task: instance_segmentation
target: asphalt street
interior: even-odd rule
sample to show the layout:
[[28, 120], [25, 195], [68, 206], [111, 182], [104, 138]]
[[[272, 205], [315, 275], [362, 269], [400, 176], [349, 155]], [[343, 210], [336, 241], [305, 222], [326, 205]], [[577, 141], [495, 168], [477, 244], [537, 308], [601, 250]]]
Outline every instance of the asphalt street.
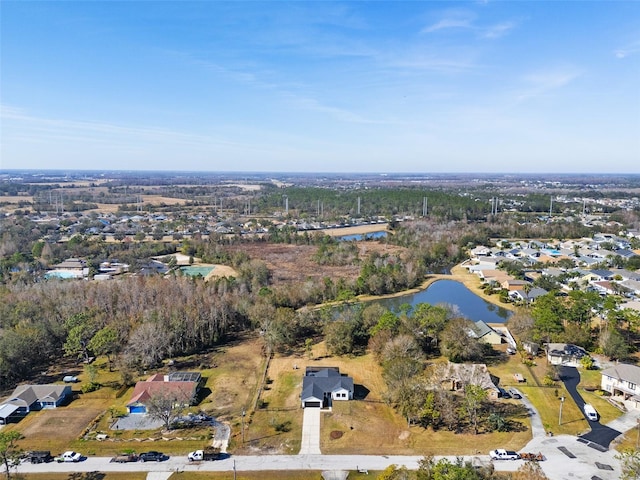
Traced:
[[[195, 463], [189, 463], [185, 456], [174, 456], [163, 462], [132, 463], [122, 464], [110, 463], [110, 457], [91, 457], [79, 463], [50, 464], [37, 464], [23, 463], [17, 470], [24, 473], [115, 471], [113, 472], [159, 472], [147, 478], [163, 480], [161, 472], [202, 471], [238, 471], [311, 470], [384, 470], [387, 466], [394, 464], [416, 470], [422, 456], [366, 455], [335, 455], [301, 454], [292, 455], [229, 456], [221, 460]], [[616, 450], [596, 449], [572, 436], [567, 435], [548, 437], [539, 415], [534, 407], [524, 395], [521, 400], [529, 412], [533, 439], [520, 451], [534, 453], [542, 453], [545, 460], [539, 463], [549, 480], [577, 480], [599, 478], [603, 480], [619, 480], [621, 473]], [[496, 471], [515, 471], [523, 464], [523, 460], [511, 461], [494, 461]], [[635, 427], [636, 416], [624, 416], [613, 423], [624, 430]], [[573, 388], [578, 406], [585, 403], [575, 389], [575, 374], [570, 370], [562, 374]], [[486, 455], [463, 457], [467, 461], [477, 464], [487, 464], [491, 462], [487, 451]], [[595, 422], [600, 428], [594, 431], [618, 431]], [[457, 457], [435, 457], [444, 458], [455, 461]]]

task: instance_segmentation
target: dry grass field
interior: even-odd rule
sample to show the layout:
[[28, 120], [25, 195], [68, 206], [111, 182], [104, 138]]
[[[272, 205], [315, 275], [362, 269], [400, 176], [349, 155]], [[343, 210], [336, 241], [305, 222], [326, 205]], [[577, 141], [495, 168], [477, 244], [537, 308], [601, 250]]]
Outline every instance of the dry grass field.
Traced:
[[[248, 431], [250, 440], [245, 448], [246, 452], [297, 453], [301, 431], [302, 411], [299, 398], [305, 368], [309, 365], [318, 365], [339, 367], [341, 372], [353, 376], [357, 400], [345, 402], [334, 402], [332, 412], [321, 414], [321, 451], [326, 454], [468, 454], [473, 454], [506, 445], [515, 448], [523, 447], [530, 438], [530, 431], [497, 433], [477, 435], [466, 435], [407, 426], [407, 422], [382, 400], [386, 388], [380, 368], [371, 355], [348, 357], [328, 357], [323, 342], [313, 348], [313, 359], [302, 356], [278, 356], [272, 359], [267, 376], [274, 381], [261, 397], [267, 404], [266, 408], [256, 410]], [[291, 431], [278, 434], [271, 425], [289, 420]], [[333, 440], [330, 434], [334, 431], [341, 432], [341, 438]]]
[[[227, 247], [230, 252], [241, 251], [247, 254], [252, 258], [264, 261], [267, 266], [272, 273], [272, 280], [274, 284], [298, 284], [310, 278], [320, 280], [326, 277], [331, 278], [336, 282], [339, 278], [353, 280], [360, 275], [360, 265], [347, 265], [343, 266], [319, 265], [313, 258], [319, 247], [303, 245], [249, 243], [240, 245]], [[360, 257], [364, 258], [374, 252], [382, 255], [386, 253], [401, 255], [405, 252], [404, 248], [374, 241], [358, 243]]]
[[[235, 478], [231, 472], [186, 472], [174, 473], [169, 480], [201, 480], [208, 479], [229, 480], [233, 478], [240, 480], [322, 480], [321, 471], [289, 471], [283, 470], [281, 471], [272, 471], [246, 472], [238, 471]], [[349, 471], [348, 480], [370, 479], [375, 478], [378, 472], [370, 471], [368, 475], [363, 473], [358, 473], [354, 471]], [[105, 479], [110, 480], [110, 478]]]
[[89, 472], [83, 473], [79, 472], [71, 473], [59, 473], [49, 472], [51, 473], [33, 474], [21, 474], [15, 477], [16, 480], [146, 480], [147, 476], [147, 472]]

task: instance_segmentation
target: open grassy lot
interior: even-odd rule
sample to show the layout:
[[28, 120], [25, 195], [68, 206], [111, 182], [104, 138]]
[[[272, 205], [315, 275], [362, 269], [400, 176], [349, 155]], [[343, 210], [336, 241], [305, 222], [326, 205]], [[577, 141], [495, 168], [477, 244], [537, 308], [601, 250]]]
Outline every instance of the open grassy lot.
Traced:
[[90, 472], [80, 473], [82, 472], [70, 473], [53, 473], [31, 474], [22, 474], [15, 476], [16, 480], [144, 480], [148, 477], [146, 472]]
[[[232, 435], [237, 435], [241, 430], [233, 427], [240, 423], [242, 409], [249, 410], [263, 367], [264, 357], [261, 353], [261, 339], [247, 338], [232, 342], [208, 353], [175, 359], [173, 368], [184, 370], [198, 370], [206, 381], [200, 393], [201, 402], [190, 410], [195, 411], [204, 411], [222, 421], [232, 423]], [[101, 417], [96, 426], [95, 431], [105, 433], [110, 436], [105, 442], [93, 439], [77, 441], [71, 444], [76, 450], [92, 455], [114, 455], [122, 451], [132, 450], [138, 453], [147, 450], [159, 450], [168, 454], [183, 454], [210, 444], [213, 432], [210, 427], [173, 430], [167, 433], [161, 429], [116, 431], [110, 429], [113, 420], [108, 412]], [[128, 389], [117, 399], [114, 393], [107, 407], [112, 407], [124, 413], [133, 389]], [[140, 377], [143, 381], [155, 371]], [[168, 371], [168, 367], [159, 371], [163, 372]]]
[[[79, 385], [89, 380], [80, 367], [72, 372], [80, 377], [80, 384], [74, 385], [75, 399], [67, 405], [56, 409], [30, 413], [18, 423], [9, 425], [5, 428], [18, 430], [24, 437], [20, 442], [20, 447], [26, 449], [50, 450], [54, 455], [69, 449], [78, 451], [85, 455], [109, 456], [125, 451], [143, 452], [149, 450], [159, 450], [170, 455], [183, 454], [210, 444], [213, 432], [210, 427], [174, 430], [166, 433], [161, 430], [110, 430], [113, 421], [112, 412], [124, 413], [133, 388], [118, 393], [119, 371], [110, 372], [105, 358], [94, 362], [98, 372], [97, 381], [104, 386], [97, 391], [85, 394], [79, 393]], [[232, 435], [241, 433], [239, 427], [242, 409], [249, 410], [264, 368], [264, 357], [261, 352], [262, 342], [256, 338], [243, 338], [207, 353], [175, 359], [174, 369], [200, 371], [205, 381], [200, 397], [201, 403], [190, 410], [195, 411], [203, 410], [221, 420], [232, 423]], [[95, 440], [95, 433], [105, 433], [109, 437], [104, 441]], [[62, 372], [52, 372], [49, 381], [61, 378]], [[156, 371], [150, 371], [135, 380], [144, 380]], [[158, 371], [168, 372], [168, 367]]]
[[[519, 432], [509, 432], [475, 435], [466, 435], [407, 426], [406, 421], [383, 401], [383, 394], [386, 389], [381, 370], [371, 355], [351, 357], [328, 357], [324, 346], [321, 342], [314, 347], [312, 358], [297, 355], [273, 358], [267, 375], [274, 381], [261, 397], [267, 403], [266, 408], [256, 410], [246, 434], [250, 441], [247, 450], [289, 453], [298, 453], [301, 430], [302, 411], [299, 398], [305, 367], [309, 365], [336, 366], [343, 372], [353, 377], [356, 388], [356, 400], [347, 402], [334, 402], [332, 413], [321, 413], [321, 451], [326, 454], [474, 454], [506, 445], [520, 449], [530, 438], [529, 429]], [[274, 424], [289, 422], [290, 432], [275, 432]], [[332, 439], [331, 432], [340, 432], [341, 438]], [[523, 417], [522, 421], [528, 428], [528, 420]]]
[[[237, 472], [236, 477], [230, 472], [186, 472], [174, 473], [169, 480], [192, 480], [215, 479], [229, 479], [237, 478], [237, 480], [312, 480], [316, 479], [321, 480], [321, 471], [263, 471], [259, 472]], [[348, 480], [368, 479], [376, 477], [380, 472], [369, 471], [369, 475], [358, 473], [354, 471], [349, 471]]]

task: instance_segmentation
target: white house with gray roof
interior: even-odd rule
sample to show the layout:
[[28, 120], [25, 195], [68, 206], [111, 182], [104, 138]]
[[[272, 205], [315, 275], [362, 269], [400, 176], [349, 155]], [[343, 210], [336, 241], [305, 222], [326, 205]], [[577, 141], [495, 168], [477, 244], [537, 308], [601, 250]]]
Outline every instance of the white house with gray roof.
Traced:
[[0, 404], [0, 424], [8, 423], [12, 419], [17, 419], [28, 414], [31, 410], [49, 409], [56, 408], [71, 399], [72, 395], [71, 385], [46, 384], [44, 385], [22, 385], [17, 387], [8, 399], [2, 404]]
[[338, 367], [307, 367], [303, 381], [303, 386], [301, 396], [301, 404], [303, 408], [313, 407], [318, 408], [330, 407], [333, 400], [353, 400], [354, 386], [353, 379], [344, 374], [341, 374]]
[[621, 401], [629, 409], [640, 410], [640, 367], [629, 364], [619, 364], [605, 369], [601, 373], [601, 388], [611, 394], [613, 399]]

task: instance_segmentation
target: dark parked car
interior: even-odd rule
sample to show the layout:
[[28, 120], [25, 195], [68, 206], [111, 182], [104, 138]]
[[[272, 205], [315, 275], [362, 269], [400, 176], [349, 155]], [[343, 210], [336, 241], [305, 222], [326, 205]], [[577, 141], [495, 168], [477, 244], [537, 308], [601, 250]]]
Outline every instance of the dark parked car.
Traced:
[[509, 388], [508, 391], [512, 398], [517, 399], [521, 399], [522, 397], [519, 391], [514, 388]]
[[511, 398], [511, 395], [504, 389], [499, 387], [500, 397], [507, 399]]
[[169, 457], [160, 452], [154, 451], [149, 451], [151, 452], [147, 452], [141, 453], [139, 457], [140, 461], [144, 462], [149, 461], [155, 461], [159, 462], [164, 460], [168, 458]]

